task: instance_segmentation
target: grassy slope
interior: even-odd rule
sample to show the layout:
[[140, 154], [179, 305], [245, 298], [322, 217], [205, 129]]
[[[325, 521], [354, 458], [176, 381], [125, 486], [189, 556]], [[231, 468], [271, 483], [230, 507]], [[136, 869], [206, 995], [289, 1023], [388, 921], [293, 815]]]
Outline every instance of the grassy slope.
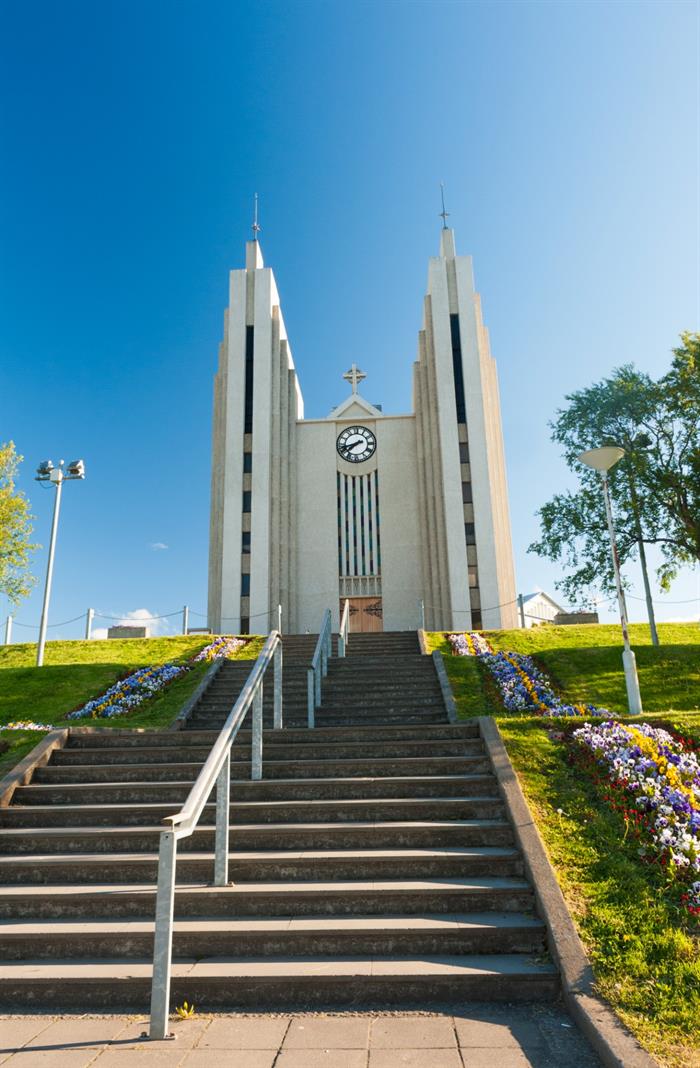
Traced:
[[[118, 679], [138, 667], [168, 662], [185, 663], [208, 642], [207, 636], [95, 641], [47, 642], [45, 664], [41, 669], [35, 666], [36, 644], [18, 644], [0, 648], [0, 740], [10, 747], [0, 754], [0, 775], [6, 772], [44, 736], [42, 731], [2, 731], [2, 725], [17, 720], [30, 720], [62, 726], [68, 725], [66, 714], [101, 693]], [[94, 724], [115, 729], [139, 727], [160, 728], [171, 722], [184, 702], [197, 686], [208, 665], [204, 663], [196, 665], [153, 698], [126, 716], [113, 719], [76, 721], [75, 726]], [[261, 639], [254, 639], [238, 655], [242, 657], [256, 656], [261, 646]]]
[[[557, 728], [563, 722], [505, 714], [487, 670], [472, 659], [446, 655], [446, 663], [461, 715], [494, 714], [555, 868], [570, 909], [593, 962], [600, 989], [648, 1049], [665, 1065], [681, 1068], [700, 1065], [700, 1041], [697, 1024], [700, 1014], [700, 948], [697, 934], [664, 891], [659, 874], [638, 862], [635, 842], [625, 838], [624, 820], [599, 801], [593, 785], [566, 761], [565, 743], [550, 737], [546, 726]], [[534, 654], [571, 700], [582, 698], [620, 712], [625, 712], [618, 628], [601, 626], [488, 633], [494, 647]], [[661, 649], [650, 648], [645, 627], [632, 627], [640, 672], [640, 682], [648, 720], [663, 721], [700, 737], [700, 628], [690, 625], [661, 625]], [[442, 635], [430, 635], [431, 647], [447, 648]]]

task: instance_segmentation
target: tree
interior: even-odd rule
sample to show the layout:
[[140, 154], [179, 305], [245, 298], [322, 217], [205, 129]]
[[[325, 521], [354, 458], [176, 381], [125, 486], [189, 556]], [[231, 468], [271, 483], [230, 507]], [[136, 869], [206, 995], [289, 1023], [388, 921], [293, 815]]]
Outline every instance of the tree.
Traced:
[[24, 494], [14, 488], [18, 468], [23, 458], [16, 453], [14, 443], [0, 444], [0, 591], [6, 595], [12, 604], [16, 604], [32, 590], [35, 580], [29, 571], [29, 553], [38, 547], [29, 541], [32, 530], [29, 502]]
[[611, 377], [567, 397], [569, 404], [552, 423], [552, 439], [562, 445], [568, 466], [580, 476], [580, 490], [556, 496], [539, 510], [542, 537], [528, 549], [550, 559], [562, 561], [575, 571], [556, 584], [572, 599], [591, 596], [593, 589], [612, 594], [614, 585], [609, 543], [598, 477], [575, 459], [583, 450], [613, 443], [625, 448], [625, 458], [610, 471], [609, 482], [616, 515], [616, 529], [621, 563], [639, 557], [642, 567], [652, 638], [657, 643], [651, 593], [646, 564], [645, 544], [659, 544], [665, 559], [657, 575], [662, 588], [667, 588], [680, 566], [700, 560], [700, 334], [682, 334], [682, 345], [675, 349], [671, 369], [657, 382], [628, 364], [613, 372]]

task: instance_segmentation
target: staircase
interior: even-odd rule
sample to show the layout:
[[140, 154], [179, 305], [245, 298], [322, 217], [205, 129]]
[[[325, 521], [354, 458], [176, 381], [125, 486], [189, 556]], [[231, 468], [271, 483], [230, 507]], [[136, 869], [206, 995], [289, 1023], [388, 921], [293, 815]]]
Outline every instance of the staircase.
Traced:
[[[345, 660], [332, 659], [314, 731], [301, 726], [306, 716], [306, 667], [316, 641], [311, 635], [285, 638], [285, 730], [264, 733], [264, 780], [250, 782], [250, 731], [243, 728], [232, 751], [230, 887], [212, 888], [214, 804], [208, 805], [196, 833], [179, 843], [172, 997], [176, 1005], [186, 998], [201, 1007], [415, 1004], [477, 999], [548, 998], [558, 992], [558, 974], [544, 956], [544, 932], [475, 722], [448, 724], [431, 658], [420, 656], [415, 635], [352, 635]], [[251, 664], [226, 663], [195, 709], [185, 732], [71, 731], [69, 740], [0, 813], [0, 1004], [4, 1009], [148, 1010], [159, 821], [181, 807]]]

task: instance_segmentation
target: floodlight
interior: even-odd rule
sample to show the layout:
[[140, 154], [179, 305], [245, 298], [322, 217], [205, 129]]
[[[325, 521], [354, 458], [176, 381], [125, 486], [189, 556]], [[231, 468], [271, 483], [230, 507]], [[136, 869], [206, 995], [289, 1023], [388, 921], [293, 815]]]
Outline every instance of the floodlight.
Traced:
[[40, 478], [48, 478], [51, 472], [55, 466], [51, 460], [46, 460], [41, 462], [37, 468], [37, 476]]
[[79, 459], [71, 462], [68, 467], [68, 476], [74, 478], [85, 478], [85, 465], [83, 460]]

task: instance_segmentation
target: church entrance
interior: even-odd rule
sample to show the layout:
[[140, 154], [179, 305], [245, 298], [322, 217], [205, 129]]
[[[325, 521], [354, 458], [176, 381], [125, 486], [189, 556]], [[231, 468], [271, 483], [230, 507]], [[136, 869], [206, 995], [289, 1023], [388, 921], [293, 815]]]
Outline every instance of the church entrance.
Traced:
[[[374, 597], [349, 597], [350, 606], [349, 632], [383, 632], [382, 598]], [[341, 613], [343, 606], [343, 602], [341, 602]]]

